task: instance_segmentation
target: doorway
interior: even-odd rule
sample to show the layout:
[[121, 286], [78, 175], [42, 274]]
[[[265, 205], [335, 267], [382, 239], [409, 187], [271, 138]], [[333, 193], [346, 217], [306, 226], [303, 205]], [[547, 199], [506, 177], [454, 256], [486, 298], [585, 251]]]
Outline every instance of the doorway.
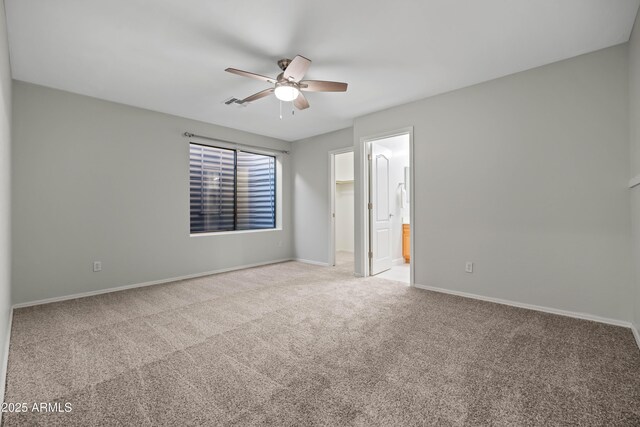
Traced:
[[367, 178], [365, 182], [369, 185], [365, 190], [366, 199], [365, 220], [367, 227], [367, 259], [368, 275], [401, 282], [408, 284], [412, 284], [412, 249], [411, 210], [412, 204], [411, 161], [412, 157], [411, 136], [410, 132], [406, 132], [368, 140], [365, 145]]
[[329, 265], [341, 267], [352, 270], [354, 265], [355, 224], [354, 159], [353, 147], [346, 149], [329, 152], [330, 176], [330, 228]]

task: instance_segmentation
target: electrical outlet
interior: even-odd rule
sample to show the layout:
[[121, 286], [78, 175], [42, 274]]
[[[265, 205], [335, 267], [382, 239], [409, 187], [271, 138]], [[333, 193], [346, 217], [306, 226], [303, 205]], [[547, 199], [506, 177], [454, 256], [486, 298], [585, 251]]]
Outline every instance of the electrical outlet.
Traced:
[[465, 272], [468, 273], [473, 273], [473, 262], [466, 262], [465, 267]]
[[102, 266], [101, 261], [94, 261], [93, 264], [93, 272], [100, 272], [102, 270]]

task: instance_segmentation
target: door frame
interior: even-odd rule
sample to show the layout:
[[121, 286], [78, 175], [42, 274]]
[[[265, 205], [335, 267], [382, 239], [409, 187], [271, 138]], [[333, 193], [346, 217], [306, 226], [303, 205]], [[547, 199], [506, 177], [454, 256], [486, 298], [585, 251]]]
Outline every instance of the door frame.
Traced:
[[[329, 235], [329, 245], [328, 264], [330, 267], [335, 266], [336, 239], [335, 238], [335, 202], [336, 192], [335, 163], [335, 156], [341, 154], [352, 152], [354, 152], [354, 146], [344, 148], [330, 151], [328, 152], [329, 159], [329, 187], [328, 220], [329, 227], [328, 231]], [[355, 181], [355, 163], [354, 165], [354, 183]], [[354, 217], [355, 215], [355, 205], [354, 207]]]
[[369, 168], [369, 154], [371, 154], [371, 146], [372, 142], [397, 136], [404, 135], [409, 135], [409, 156], [410, 178], [410, 216], [411, 220], [410, 235], [410, 286], [415, 286], [415, 258], [414, 254], [415, 240], [415, 184], [414, 139], [414, 130], [413, 126], [406, 127], [394, 130], [361, 137], [359, 146], [360, 162], [360, 173], [356, 180], [360, 178], [363, 185], [362, 198], [355, 204], [361, 204], [363, 215], [362, 222], [362, 227], [360, 231], [360, 242], [363, 253], [360, 259], [361, 263], [360, 267], [364, 277], [370, 276], [370, 263], [369, 259], [371, 226], [370, 228], [370, 209], [368, 209], [368, 204], [370, 200], [371, 184], [371, 178]]

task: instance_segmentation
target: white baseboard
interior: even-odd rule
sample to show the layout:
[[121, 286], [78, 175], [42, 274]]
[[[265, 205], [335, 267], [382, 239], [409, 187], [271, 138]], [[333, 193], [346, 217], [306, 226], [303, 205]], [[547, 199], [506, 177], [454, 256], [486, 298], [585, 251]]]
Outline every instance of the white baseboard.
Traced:
[[637, 344], [640, 350], [640, 333], [636, 325], [632, 324], [631, 328], [635, 339]]
[[330, 265], [326, 262], [322, 262], [310, 260], [303, 259], [299, 258], [296, 258], [292, 260], [299, 262], [312, 265], [324, 266], [326, 267]]
[[9, 312], [8, 330], [7, 331], [4, 346], [5, 344], [4, 351], [2, 357], [2, 363], [0, 375], [0, 403], [4, 402], [6, 380], [7, 376], [8, 369], [9, 347], [12, 327], [13, 313], [13, 308], [11, 308]]
[[421, 289], [443, 293], [484, 301], [506, 305], [559, 315], [613, 325], [632, 328], [632, 324], [629, 322], [597, 316], [589, 314], [569, 311], [541, 306], [517, 302], [498, 298], [488, 297], [480, 295], [446, 289], [430, 286], [415, 284], [414, 286]]
[[282, 259], [243, 265], [188, 275], [152, 281], [92, 291], [79, 293], [63, 296], [50, 298], [22, 303], [14, 304], [12, 308], [21, 308], [69, 300], [81, 298], [114, 292], [130, 289], [143, 287], [200, 277], [217, 274], [249, 268], [284, 262], [293, 260], [290, 258]]
[[405, 263], [405, 259], [402, 257], [400, 258], [399, 258], [392, 260], [392, 265], [397, 266], [408, 264], [409, 263]]

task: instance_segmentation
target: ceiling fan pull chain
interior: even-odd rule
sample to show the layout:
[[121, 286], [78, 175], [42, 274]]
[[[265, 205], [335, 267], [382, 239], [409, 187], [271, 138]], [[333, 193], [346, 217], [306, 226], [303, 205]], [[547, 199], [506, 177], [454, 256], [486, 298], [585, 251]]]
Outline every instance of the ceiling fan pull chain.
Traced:
[[279, 117], [281, 121], [283, 117], [282, 114], [282, 102], [280, 99], [279, 103], [280, 107], [280, 113]]
[[296, 114], [295, 113], [294, 105], [292, 102], [291, 107], [291, 114], [292, 116]]

